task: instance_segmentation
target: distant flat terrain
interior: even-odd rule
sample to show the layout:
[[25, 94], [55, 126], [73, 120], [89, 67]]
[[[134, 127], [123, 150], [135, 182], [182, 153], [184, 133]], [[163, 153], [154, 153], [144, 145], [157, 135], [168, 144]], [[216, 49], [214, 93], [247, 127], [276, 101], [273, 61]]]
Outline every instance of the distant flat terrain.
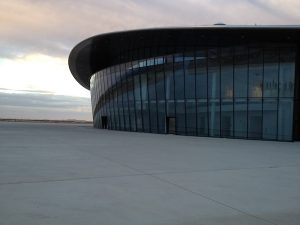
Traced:
[[22, 119], [12, 119], [0, 118], [0, 122], [19, 122], [36, 123], [69, 123], [86, 124], [90, 124], [94, 123], [92, 121], [80, 120], [49, 120], [44, 119], [42, 120], [38, 120]]
[[46, 225], [50, 224], [79, 225], [194, 225], [300, 225], [300, 142], [281, 142], [238, 140], [138, 133], [93, 129], [91, 124], [22, 122], [16, 123], [2, 121], [0, 125], [0, 225]]

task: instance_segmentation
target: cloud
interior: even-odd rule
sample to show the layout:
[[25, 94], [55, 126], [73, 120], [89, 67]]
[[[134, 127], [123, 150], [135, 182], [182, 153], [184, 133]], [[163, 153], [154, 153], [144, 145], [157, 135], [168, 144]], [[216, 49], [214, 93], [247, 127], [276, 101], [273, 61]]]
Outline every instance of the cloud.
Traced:
[[[84, 39], [97, 34], [122, 30], [156, 27], [192, 26], [211, 25], [217, 22], [222, 22], [232, 25], [250, 25], [299, 24], [300, 18], [300, 0], [294, 0], [164, 0], [47, 0], [9, 0], [0, 2], [0, 50], [0, 88], [16, 90], [32, 90], [38, 93], [17, 94], [12, 91], [1, 94], [0, 103], [1, 107], [0, 116], [7, 115], [14, 115], [18, 117], [34, 115], [39, 118], [45, 117], [80, 117], [91, 118], [91, 113], [86, 111], [90, 104], [88, 99], [83, 100], [75, 97], [67, 98], [63, 95], [78, 96], [89, 96], [88, 92], [77, 83], [70, 73], [67, 62], [68, 56], [71, 50], [76, 44]], [[39, 90], [43, 90], [46, 94], [38, 96]], [[55, 93], [55, 96], [48, 93]]]
[[0, 29], [1, 40], [0, 44], [2, 57], [13, 57], [22, 54], [28, 54], [33, 52], [37, 52], [57, 57], [67, 57], [72, 47], [84, 38], [100, 33], [121, 30], [161, 26], [189, 26], [213, 24], [220, 21], [230, 24], [295, 24], [299, 23], [300, 15], [300, 1], [290, 0], [243, 0], [239, 1], [231, 0], [164, 0], [166, 1], [156, 0], [149, 1], [143, 0], [129, 0], [125, 1], [119, 0], [83, 0], [79, 1], [63, 0], [50, 1], [40, 0], [11, 0], [9, 1], [2, 1], [0, 4], [1, 13], [0, 18], [1, 31]]
[[62, 58], [39, 54], [28, 54], [30, 55], [20, 56], [12, 61], [12, 59], [0, 60], [0, 88], [3, 88], [15, 90], [41, 90], [58, 94], [64, 95], [68, 95], [86, 97], [90, 97], [89, 91], [81, 87], [70, 74], [67, 64], [67, 60]]
[[90, 99], [86, 98], [67, 96], [49, 94], [34, 92], [36, 93], [29, 92], [9, 93], [1, 92], [0, 90], [0, 106], [1, 104], [0, 118], [7, 118], [30, 119], [76, 119], [87, 120], [91, 121], [92, 117]]

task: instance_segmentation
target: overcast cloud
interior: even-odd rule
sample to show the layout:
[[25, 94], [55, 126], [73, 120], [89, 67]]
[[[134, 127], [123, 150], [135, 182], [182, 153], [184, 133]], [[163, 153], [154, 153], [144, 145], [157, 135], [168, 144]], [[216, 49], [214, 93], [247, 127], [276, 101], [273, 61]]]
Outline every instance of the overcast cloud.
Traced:
[[76, 97], [70, 96], [65, 96], [55, 95], [48, 93], [40, 92], [30, 92], [10, 93], [0, 92], [0, 104], [1, 108], [0, 113], [0, 118], [15, 119], [46, 119], [61, 120], [72, 119], [92, 121], [92, 116], [90, 102], [85, 98]]
[[126, 0], [82, 0], [78, 1], [74, 0], [10, 0], [0, 2], [1, 13], [0, 15], [1, 57], [15, 57], [37, 52], [57, 57], [67, 57], [72, 47], [84, 38], [101, 33], [121, 30], [152, 27], [173, 26], [191, 26], [210, 25], [220, 21], [229, 24], [299, 24], [300, 18], [300, 0], [163, 0]]
[[[7, 0], [0, 3], [0, 87], [8, 89], [44, 90], [59, 97], [50, 100], [53, 104], [43, 108], [54, 109], [59, 106], [54, 104], [54, 100], [69, 107], [67, 101], [78, 104], [89, 103], [89, 92], [74, 81], [68, 69], [67, 58], [72, 48], [79, 42], [86, 38], [100, 33], [142, 28], [173, 26], [192, 26], [211, 25], [218, 22], [223, 22], [230, 25], [282, 25], [286, 24], [293, 25], [299, 24], [300, 18], [300, 0], [295, 0]], [[66, 99], [61, 95], [81, 96], [86, 98], [85, 103]], [[9, 96], [11, 101], [17, 96]], [[9, 102], [6, 102], [5, 107], [9, 107]], [[19, 107], [26, 107], [19, 102]], [[42, 104], [42, 101], [37, 101], [36, 104]], [[41, 95], [41, 99], [45, 99], [45, 95]], [[70, 112], [71, 107], [64, 112]], [[3, 112], [4, 105], [0, 105]], [[16, 101], [12, 107], [16, 107]]]

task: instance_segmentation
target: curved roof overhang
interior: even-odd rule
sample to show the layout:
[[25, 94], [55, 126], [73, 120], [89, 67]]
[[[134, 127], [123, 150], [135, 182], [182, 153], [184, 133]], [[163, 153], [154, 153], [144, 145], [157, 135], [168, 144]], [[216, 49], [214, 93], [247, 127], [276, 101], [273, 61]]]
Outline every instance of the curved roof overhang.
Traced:
[[75, 79], [84, 87], [89, 89], [90, 77], [95, 73], [107, 67], [122, 63], [139, 59], [141, 53], [135, 52], [131, 52], [132, 49], [146, 49], [142, 56], [149, 58], [174, 53], [176, 52], [176, 46], [179, 48], [183, 46], [220, 46], [245, 43], [262, 42], [288, 42], [300, 44], [300, 26], [213, 26], [211, 27], [168, 28], [159, 28], [135, 30], [109, 33], [97, 35], [87, 39], [76, 45], [72, 50], [69, 57], [69, 68]]

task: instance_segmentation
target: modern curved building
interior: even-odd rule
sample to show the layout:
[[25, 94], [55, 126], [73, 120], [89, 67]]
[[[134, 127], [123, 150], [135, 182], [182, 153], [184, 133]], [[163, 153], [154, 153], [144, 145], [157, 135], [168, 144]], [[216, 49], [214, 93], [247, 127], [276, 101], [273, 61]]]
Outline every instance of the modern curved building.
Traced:
[[117, 130], [201, 136], [290, 141], [300, 139], [300, 76], [299, 72], [300, 58], [300, 26], [214, 26], [212, 27], [173, 28], [165, 28], [136, 30], [103, 34], [86, 39], [74, 47], [69, 57], [69, 67], [75, 79], [84, 87], [91, 90], [92, 107], [94, 127]]

